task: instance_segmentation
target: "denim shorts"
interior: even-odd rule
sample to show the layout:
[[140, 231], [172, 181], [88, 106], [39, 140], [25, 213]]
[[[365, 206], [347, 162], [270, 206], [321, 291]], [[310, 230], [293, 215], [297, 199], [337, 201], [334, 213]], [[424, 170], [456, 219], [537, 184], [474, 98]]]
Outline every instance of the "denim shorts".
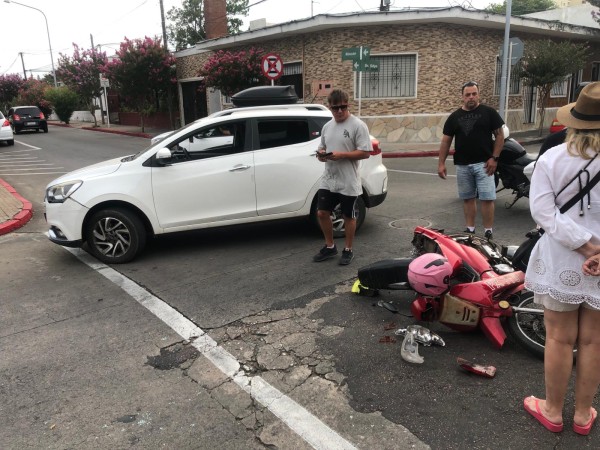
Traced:
[[456, 165], [456, 172], [459, 198], [465, 200], [472, 199], [477, 197], [481, 200], [496, 200], [496, 187], [493, 175], [487, 175], [484, 162], [466, 165]]

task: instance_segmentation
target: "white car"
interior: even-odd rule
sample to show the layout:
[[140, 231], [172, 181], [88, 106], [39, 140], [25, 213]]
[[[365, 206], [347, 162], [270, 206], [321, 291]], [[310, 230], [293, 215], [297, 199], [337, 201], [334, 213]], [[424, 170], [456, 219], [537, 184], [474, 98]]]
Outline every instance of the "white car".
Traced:
[[[295, 104], [287, 105], [238, 108], [219, 112], [194, 122], [181, 129], [156, 137], [148, 148], [137, 154], [100, 163], [67, 174], [51, 182], [46, 189], [45, 204], [48, 235], [51, 241], [60, 245], [75, 247], [87, 242], [89, 251], [105, 263], [123, 263], [131, 260], [143, 249], [147, 236], [203, 228], [312, 215], [316, 224], [316, 196], [324, 167], [315, 156], [323, 125], [333, 117], [328, 109], [321, 105]], [[363, 193], [357, 202], [357, 229], [363, 223], [367, 207], [374, 207], [383, 202], [387, 194], [387, 171], [382, 162], [381, 150], [375, 140], [375, 148], [368, 159], [362, 160], [361, 173]], [[333, 219], [336, 236], [343, 235], [343, 221], [338, 210]]]
[[8, 119], [4, 117], [4, 116], [0, 111], [0, 142], [3, 141], [7, 143], [7, 145], [14, 145], [14, 137], [12, 128], [10, 123]]

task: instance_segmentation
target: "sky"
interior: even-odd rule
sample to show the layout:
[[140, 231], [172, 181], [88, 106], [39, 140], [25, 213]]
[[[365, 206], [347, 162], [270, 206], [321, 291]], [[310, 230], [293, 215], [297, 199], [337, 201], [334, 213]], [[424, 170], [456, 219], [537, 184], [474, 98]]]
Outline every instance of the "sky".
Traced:
[[[0, 41], [0, 75], [17, 73], [23, 75], [23, 63], [28, 76], [43, 76], [51, 70], [50, 46], [51, 45], [55, 68], [61, 53], [72, 56], [74, 42], [83, 48], [90, 48], [92, 42], [108, 55], [113, 55], [125, 37], [130, 39], [162, 36], [160, 0], [19, 0], [20, 5], [11, 0], [0, 0], [0, 27], [2, 34]], [[242, 30], [247, 30], [251, 20], [264, 18], [269, 23], [275, 24], [327, 13], [331, 14], [360, 11], [377, 11], [381, 0], [249, 0], [249, 15], [241, 18], [245, 21]], [[391, 0], [390, 10], [411, 7], [433, 7], [462, 5], [483, 8], [494, 1], [490, 0]], [[173, 7], [181, 8], [182, 0], [163, 0], [165, 15]], [[45, 15], [48, 25], [46, 29]]]

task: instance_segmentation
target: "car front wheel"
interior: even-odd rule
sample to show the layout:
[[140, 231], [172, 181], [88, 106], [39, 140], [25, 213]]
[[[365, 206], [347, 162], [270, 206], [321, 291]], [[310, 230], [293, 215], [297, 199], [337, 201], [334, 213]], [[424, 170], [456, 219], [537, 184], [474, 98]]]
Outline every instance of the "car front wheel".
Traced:
[[143, 223], [137, 215], [124, 208], [110, 208], [94, 213], [86, 225], [85, 232], [85, 239], [90, 253], [104, 263], [113, 264], [125, 263], [130, 261], [145, 247], [146, 239], [146, 232]]
[[[333, 234], [334, 238], [341, 238], [345, 236], [345, 230], [343, 217], [340, 204], [337, 204], [331, 216], [333, 227]], [[355, 204], [354, 213], [356, 220], [356, 231], [358, 231], [362, 225], [366, 216], [366, 206], [363, 198], [359, 196]], [[316, 202], [311, 214], [313, 222], [319, 227], [319, 224], [317, 214]]]

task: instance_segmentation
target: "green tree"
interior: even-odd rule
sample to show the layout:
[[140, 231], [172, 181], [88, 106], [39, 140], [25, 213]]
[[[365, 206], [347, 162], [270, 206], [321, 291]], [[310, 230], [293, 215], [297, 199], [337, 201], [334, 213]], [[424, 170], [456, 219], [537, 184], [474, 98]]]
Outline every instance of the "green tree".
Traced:
[[[178, 50], [190, 47], [205, 39], [203, 0], [183, 0], [181, 8], [173, 7], [167, 13], [167, 20], [170, 22], [167, 27], [168, 41]], [[227, 0], [226, 5], [228, 32], [230, 34], [238, 34], [243, 23], [241, 19], [232, 16], [241, 15], [246, 16], [248, 13], [248, 0]]]
[[[557, 8], [553, 0], [512, 0], [511, 5], [511, 15], [516, 16], [538, 12]], [[493, 13], [502, 14], [506, 14], [506, 1], [499, 3], [491, 3], [485, 10]]]
[[70, 57], [61, 53], [58, 63], [57, 75], [71, 90], [75, 92], [84, 103], [94, 119], [94, 127], [98, 126], [95, 113], [96, 108], [95, 99], [101, 96], [102, 89], [100, 83], [100, 76], [102, 69], [108, 62], [105, 52], [98, 52], [94, 50], [85, 50], [81, 51], [77, 45], [73, 44], [74, 49], [73, 56]]
[[577, 44], [566, 41], [556, 42], [549, 40], [529, 41], [525, 47], [525, 53], [522, 60], [520, 77], [525, 78], [527, 83], [537, 88], [539, 93], [538, 104], [540, 115], [540, 122], [539, 135], [541, 136], [544, 123], [546, 103], [553, 85], [558, 82], [563, 82], [566, 77], [584, 67], [588, 58], [588, 47], [584, 44]]
[[24, 86], [25, 82], [19, 75], [15, 74], [11, 74], [7, 75], [0, 75], [0, 110], [6, 112], [12, 104], [13, 99], [18, 96], [19, 90]]
[[76, 92], [73, 91], [67, 87], [60, 87], [56, 88], [50, 88], [46, 90], [45, 95], [46, 99], [51, 103], [54, 111], [57, 115], [60, 121], [69, 124], [71, 117], [79, 102], [79, 97]]
[[110, 81], [128, 105], [132, 106], [140, 115], [142, 132], [144, 131], [144, 119], [157, 109], [160, 98], [165, 96], [170, 88], [171, 90], [176, 83], [175, 70], [175, 58], [163, 47], [159, 38], [152, 39], [148, 37], [144, 39], [125, 40], [116, 53], [117, 58], [107, 64], [103, 69]]
[[15, 104], [22, 105], [27, 105], [38, 106], [47, 118], [52, 112], [52, 107], [50, 102], [45, 98], [46, 90], [52, 86], [44, 81], [33, 79], [35, 78], [28, 78], [19, 91], [16, 99], [15, 100]]
[[241, 90], [251, 87], [266, 84], [266, 80], [261, 69], [261, 63], [263, 50], [252, 48], [248, 51], [233, 52], [220, 50], [213, 54], [200, 71], [198, 75], [204, 77], [204, 82], [206, 86], [218, 89], [225, 95], [230, 96]]

